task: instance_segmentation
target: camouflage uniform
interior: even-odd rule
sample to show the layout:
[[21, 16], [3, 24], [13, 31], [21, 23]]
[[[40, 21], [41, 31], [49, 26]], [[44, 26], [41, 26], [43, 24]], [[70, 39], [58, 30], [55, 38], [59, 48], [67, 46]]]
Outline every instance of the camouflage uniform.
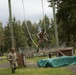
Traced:
[[48, 36], [46, 32], [44, 31], [40, 32], [37, 34], [37, 36], [39, 40], [39, 41], [38, 44], [39, 42], [37, 53], [39, 50], [39, 48], [42, 43], [47, 42], [48, 42], [47, 36]]
[[12, 52], [11, 51], [8, 55], [8, 60], [10, 61], [11, 69], [12, 67], [12, 72], [13, 74], [18, 66], [17, 59], [18, 59], [15, 51], [14, 53]]

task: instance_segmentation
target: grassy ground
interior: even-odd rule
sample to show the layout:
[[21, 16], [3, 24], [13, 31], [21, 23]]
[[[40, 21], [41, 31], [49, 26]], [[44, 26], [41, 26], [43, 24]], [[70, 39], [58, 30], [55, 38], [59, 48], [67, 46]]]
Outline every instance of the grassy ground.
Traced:
[[0, 63], [1, 65], [1, 63], [5, 63], [8, 62], [6, 58], [6, 56], [0, 56], [0, 59], [2, 58], [4, 60], [0, 60]]
[[[25, 67], [27, 68], [21, 67], [23, 68], [19, 68], [17, 69], [15, 74], [13, 75], [40, 75], [38, 74], [43, 75], [76, 75], [76, 74], [75, 74], [71, 71], [68, 69], [64, 67], [56, 68], [36, 68], [38, 67], [34, 68], [29, 68]], [[6, 68], [4, 69], [0, 69], [0, 75], [12, 75], [11, 70], [10, 68]], [[48, 57], [33, 57], [35, 58], [26, 59], [27, 62], [31, 62], [36, 63], [37, 61], [38, 60], [43, 59]]]
[[0, 64], [2, 64], [10, 61], [4, 60], [0, 60]]
[[49, 57], [43, 56], [45, 57], [38, 57], [28, 58], [27, 57], [26, 62], [31, 62], [35, 63], [39, 60], [44, 59]]
[[[74, 73], [69, 69], [65, 67], [55, 68], [29, 68], [25, 67], [27, 68], [21, 67], [23, 68], [19, 68], [17, 69], [15, 74], [13, 75], [40, 75], [38, 74], [43, 75], [76, 75], [75, 73]], [[1, 69], [0, 67], [0, 75], [12, 75], [11, 70], [11, 68], [7, 68]], [[26, 61], [29, 62], [36, 63], [38, 60], [48, 58], [46, 57], [36, 57], [32, 58], [27, 58]], [[3, 60], [1, 61], [0, 62], [1, 63], [9, 62], [6, 60]], [[75, 55], [76, 55], [76, 54], [75, 53]], [[3, 56], [3, 58], [4, 58], [4, 57]]]
[[[38, 74], [43, 75], [76, 75], [76, 74], [73, 74], [70, 70], [63, 68], [21, 68], [17, 69], [15, 74], [13, 75], [40, 75]], [[11, 70], [10, 68], [6, 69], [0, 69], [0, 75], [12, 75]]]

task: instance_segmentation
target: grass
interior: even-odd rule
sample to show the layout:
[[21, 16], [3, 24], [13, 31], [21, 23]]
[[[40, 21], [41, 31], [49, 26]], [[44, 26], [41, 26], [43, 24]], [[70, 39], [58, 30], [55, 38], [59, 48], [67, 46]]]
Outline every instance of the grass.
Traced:
[[10, 61], [4, 60], [0, 60], [0, 64], [2, 64]]
[[[68, 69], [64, 67], [56, 68], [29, 68], [25, 67], [27, 68], [21, 67], [23, 68], [19, 68], [17, 69], [15, 74], [13, 75], [75, 75], [73, 72]], [[7, 68], [3, 69], [0, 69], [0, 75], [12, 75], [11, 70], [11, 68]], [[36, 63], [37, 61], [38, 60], [43, 59], [48, 57], [35, 57], [33, 58], [29, 58], [25, 60], [28, 62], [32, 62]]]
[[[75, 73], [73, 73], [71, 70], [64, 67], [60, 67], [60, 68], [27, 68], [28, 67], [24, 68], [23, 66], [22, 68], [19, 68], [16, 70], [16, 73], [14, 75], [76, 75]], [[4, 69], [0, 69], [0, 75], [12, 75], [12, 73], [11, 73], [11, 68], [4, 68]], [[36, 63], [37, 61], [41, 59], [44, 59], [48, 57], [34, 57], [34, 58], [28, 58], [26, 59], [27, 62], [33, 62], [33, 63]], [[5, 62], [8, 62], [7, 60], [2, 60], [2, 61], [0, 61], [0, 63], [5, 63]], [[5, 58], [5, 57], [2, 57]], [[75, 52], [76, 53], [76, 52]], [[76, 55], [76, 54], [75, 55]]]
[[26, 62], [31, 62], [35, 63], [39, 60], [44, 59], [49, 57], [44, 57], [46, 56], [42, 57], [38, 57], [28, 58], [27, 57]]
[[0, 56], [0, 58], [3, 58], [3, 60], [0, 60], [0, 64], [3, 63], [4, 63], [8, 62], [6, 58], [6, 56]]
[[[18, 69], [17, 69], [15, 74], [13, 75], [76, 75], [69, 70], [64, 68], [20, 68]], [[11, 70], [10, 68], [6, 69], [0, 69], [0, 75], [12, 75]]]

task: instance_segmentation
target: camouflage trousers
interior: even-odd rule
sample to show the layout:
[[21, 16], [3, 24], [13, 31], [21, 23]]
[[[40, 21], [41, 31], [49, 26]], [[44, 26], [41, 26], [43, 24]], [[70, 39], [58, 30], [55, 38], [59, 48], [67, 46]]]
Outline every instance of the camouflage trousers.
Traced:
[[12, 73], [15, 73], [15, 69], [16, 70], [18, 66], [17, 62], [12, 63], [14, 62], [10, 62], [11, 67], [12, 71]]
[[[37, 52], [38, 52], [40, 47], [42, 44], [42, 43], [46, 43], [47, 44], [48, 43], [48, 39], [46, 38], [42, 38], [44, 39], [39, 39], [38, 46]], [[47, 45], [46, 46], [47, 48]]]

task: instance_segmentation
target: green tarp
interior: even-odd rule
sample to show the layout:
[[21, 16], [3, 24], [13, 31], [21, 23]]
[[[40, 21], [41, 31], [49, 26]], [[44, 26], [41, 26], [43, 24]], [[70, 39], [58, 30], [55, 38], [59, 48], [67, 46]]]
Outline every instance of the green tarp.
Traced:
[[44, 59], [37, 61], [38, 66], [41, 67], [59, 67], [63, 66], [72, 65], [76, 64], [76, 56], [62, 56], [60, 57], [50, 58]]

